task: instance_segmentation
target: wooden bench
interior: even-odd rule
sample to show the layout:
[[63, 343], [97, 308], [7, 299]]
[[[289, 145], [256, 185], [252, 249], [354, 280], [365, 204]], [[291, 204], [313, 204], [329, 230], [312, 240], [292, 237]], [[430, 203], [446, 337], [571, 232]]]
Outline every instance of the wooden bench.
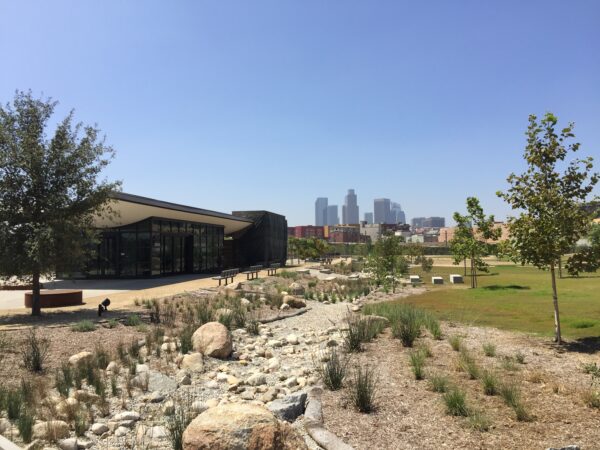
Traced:
[[[56, 290], [40, 290], [40, 308], [60, 307], [79, 305], [83, 304], [82, 290], [70, 290], [58, 289]], [[26, 308], [32, 308], [33, 302], [33, 295], [31, 291], [24, 293], [24, 302]]]
[[276, 275], [277, 271], [281, 266], [282, 265], [278, 263], [274, 263], [273, 265], [272, 263], [268, 269], [268, 276], [272, 276]]
[[261, 265], [257, 265], [253, 266], [250, 266], [248, 270], [241, 273], [248, 275], [247, 276], [247, 280], [255, 279], [256, 278], [257, 280], [260, 271], [262, 270], [263, 266]]
[[228, 283], [228, 279], [231, 278], [231, 282], [233, 282], [234, 277], [239, 274], [239, 269], [227, 269], [229, 270], [224, 270], [222, 271], [220, 276], [216, 276], [211, 278], [214, 280], [218, 280], [219, 282], [219, 286], [221, 286], [221, 281], [225, 280], [225, 285], [229, 284]]

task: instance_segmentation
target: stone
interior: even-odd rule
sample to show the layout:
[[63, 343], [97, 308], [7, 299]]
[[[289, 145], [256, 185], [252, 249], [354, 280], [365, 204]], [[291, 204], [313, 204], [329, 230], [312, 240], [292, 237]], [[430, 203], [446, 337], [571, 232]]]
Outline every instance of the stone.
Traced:
[[270, 347], [277, 348], [282, 346], [282, 345], [281, 341], [274, 339], [267, 341], [267, 345]]
[[289, 292], [294, 295], [303, 295], [305, 291], [305, 289], [300, 283], [294, 282], [289, 286], [288, 292]]
[[243, 298], [240, 300], [240, 304], [244, 306], [249, 306], [251, 304], [250, 300], [247, 299], [247, 298]]
[[351, 311], [354, 312], [359, 312], [362, 308], [362, 306], [360, 305], [355, 305], [351, 307]]
[[295, 419], [304, 414], [307, 397], [307, 392], [299, 392], [285, 397], [282, 399], [275, 400], [268, 406], [269, 410], [278, 418], [292, 423]]
[[178, 384], [176, 380], [158, 371], [151, 370], [147, 372], [148, 376], [148, 391], [158, 391], [162, 393], [169, 393], [177, 390]]
[[[79, 402], [75, 397], [70, 397], [66, 399], [59, 402], [56, 406], [56, 412], [58, 417], [62, 419], [72, 417], [74, 412], [78, 409]], [[1, 425], [0, 428], [1, 431]]]
[[296, 377], [289, 377], [285, 382], [285, 386], [289, 388], [291, 388], [295, 386], [297, 386], [298, 382]]
[[206, 406], [207, 404], [208, 408], [212, 408], [218, 406], [220, 402], [219, 399], [216, 398], [212, 398], [206, 401]]
[[191, 372], [199, 373], [203, 372], [204, 368], [203, 357], [201, 353], [197, 352], [193, 353], [184, 355], [180, 365], [181, 369], [187, 369]]
[[87, 351], [83, 351], [81, 352], [71, 356], [68, 361], [69, 361], [70, 365], [77, 366], [82, 363], [91, 359], [93, 355], [92, 352]]
[[273, 388], [270, 388], [260, 396], [260, 400], [264, 403], [267, 403], [272, 401], [276, 399], [277, 397], [277, 389]]
[[148, 365], [144, 364], [137, 364], [136, 367], [136, 372], [134, 373], [138, 374], [142, 373], [147, 372], [150, 370]]
[[266, 377], [265, 375], [260, 373], [256, 373], [251, 376], [246, 380], [246, 384], [252, 386], [258, 386], [266, 384]]
[[110, 361], [106, 368], [107, 373], [108, 372], [115, 373], [119, 373], [120, 369], [119, 364], [114, 361]]
[[69, 437], [70, 433], [69, 427], [67, 423], [63, 421], [57, 420], [50, 420], [52, 421], [42, 422], [36, 423], [33, 427], [33, 435], [34, 439], [58, 440], [63, 439]]
[[193, 345], [194, 350], [199, 352], [206, 356], [222, 359], [228, 358], [231, 354], [233, 350], [232, 336], [228, 329], [222, 324], [218, 322], [210, 322], [203, 325], [195, 331], [192, 337]]
[[0, 418], [0, 434], [5, 434], [11, 428], [11, 424], [9, 420], [5, 418]]
[[268, 371], [273, 372], [279, 369], [279, 368], [281, 364], [279, 359], [275, 357], [271, 358], [267, 361], [267, 367]]
[[294, 334], [289, 334], [291, 335], [286, 336], [286, 340], [288, 344], [295, 345], [297, 345], [299, 342], [298, 336]]
[[96, 435], [101, 435], [105, 433], [109, 430], [108, 426], [104, 423], [95, 423], [91, 426], [90, 430]]
[[114, 416], [114, 420], [117, 421], [126, 421], [130, 420], [132, 421], [136, 421], [140, 420], [140, 414], [134, 411], [124, 411], [120, 413], [119, 413]]
[[289, 310], [291, 308], [289, 304], [285, 303], [284, 303], [280, 306], [280, 310], [284, 311], [285, 310]]
[[251, 404], [230, 403], [209, 409], [194, 419], [186, 429], [183, 435], [183, 450], [236, 450], [240, 449], [253, 450], [309, 450], [302, 436], [287, 423], [278, 421], [276, 417], [267, 409], [259, 405]]
[[78, 450], [78, 443], [77, 438], [67, 438], [69, 439], [64, 439], [59, 442], [58, 444], [61, 450]]
[[122, 437], [128, 434], [130, 430], [129, 429], [129, 428], [123, 426], [119, 426], [115, 431], [114, 435], [117, 437]]
[[142, 441], [146, 439], [156, 439], [167, 438], [168, 434], [167, 430], [162, 426], [150, 426], [142, 425], [138, 427], [136, 433], [136, 437], [138, 442]]
[[306, 303], [304, 299], [292, 296], [293, 295], [285, 295], [283, 298], [283, 303], [288, 305], [293, 308], [301, 308], [306, 307]]
[[206, 403], [199, 400], [197, 400], [193, 402], [191, 406], [192, 410], [198, 414], [200, 414], [209, 409], [209, 405]]

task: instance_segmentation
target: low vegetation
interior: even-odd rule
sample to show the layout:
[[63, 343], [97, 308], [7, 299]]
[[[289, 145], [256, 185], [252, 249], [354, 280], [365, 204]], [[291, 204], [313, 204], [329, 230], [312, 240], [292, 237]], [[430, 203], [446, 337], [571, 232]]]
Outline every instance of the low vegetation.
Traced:
[[354, 369], [352, 378], [349, 389], [351, 402], [358, 411], [364, 413], [369, 413], [375, 410], [376, 406], [376, 394], [378, 381], [375, 368], [365, 365], [357, 365]]

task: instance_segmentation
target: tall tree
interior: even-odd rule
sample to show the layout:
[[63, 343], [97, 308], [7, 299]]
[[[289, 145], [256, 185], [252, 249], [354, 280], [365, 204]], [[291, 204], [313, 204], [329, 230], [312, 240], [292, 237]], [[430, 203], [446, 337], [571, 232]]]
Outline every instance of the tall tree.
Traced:
[[372, 274], [378, 286], [382, 285], [387, 289], [391, 288], [392, 292], [395, 292], [397, 281], [401, 274], [408, 272], [408, 263], [405, 257], [402, 255], [401, 238], [392, 234], [393, 235], [384, 235], [376, 241], [370, 254], [367, 261], [367, 268]]
[[571, 249], [579, 238], [587, 231], [590, 221], [589, 213], [585, 211], [582, 205], [598, 181], [598, 174], [592, 172], [593, 162], [591, 157], [567, 161], [568, 154], [577, 152], [580, 146], [579, 142], [571, 142], [575, 137], [573, 132], [574, 124], [570, 123], [560, 131], [556, 131], [558, 120], [552, 113], [548, 113], [538, 122], [536, 115], [530, 115], [527, 133], [527, 143], [524, 154], [528, 169], [520, 175], [511, 174], [507, 180], [511, 186], [506, 192], [498, 192], [498, 196], [504, 199], [515, 210], [519, 211], [518, 216], [509, 218], [511, 244], [522, 264], [531, 264], [541, 269], [549, 270], [551, 277], [556, 342], [560, 344], [562, 340], [557, 287], [555, 270], [560, 257]]
[[501, 229], [494, 226], [494, 215], [487, 216], [485, 215], [478, 199], [474, 197], [468, 197], [466, 202], [467, 204], [467, 215], [462, 215], [457, 212], [454, 213], [453, 218], [457, 225], [454, 237], [450, 243], [450, 247], [452, 252], [455, 264], [459, 264], [462, 261], [470, 260], [471, 288], [477, 288], [477, 271], [488, 272], [488, 266], [482, 258], [490, 252], [489, 241], [495, 241], [501, 236]]
[[89, 245], [94, 238], [93, 219], [98, 213], [110, 213], [109, 193], [119, 188], [119, 184], [98, 180], [101, 172], [107, 165], [114, 153], [111, 147], [106, 146], [98, 128], [73, 123], [73, 111], [57, 124], [51, 139], [47, 137], [48, 124], [57, 104], [50, 99], [33, 99], [31, 92], [16, 92], [12, 104], [0, 105], [0, 276], [31, 280], [33, 287], [33, 315], [40, 315], [40, 277], [54, 275], [58, 269], [67, 271], [79, 267], [84, 263]]

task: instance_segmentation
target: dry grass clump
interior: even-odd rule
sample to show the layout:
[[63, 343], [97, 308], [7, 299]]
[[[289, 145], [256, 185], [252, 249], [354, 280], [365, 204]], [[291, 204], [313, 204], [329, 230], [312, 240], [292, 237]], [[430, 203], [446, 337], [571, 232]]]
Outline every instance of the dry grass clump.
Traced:
[[482, 346], [485, 356], [490, 357], [495, 357], [496, 353], [496, 345], [490, 342], [486, 342]]
[[448, 337], [448, 341], [452, 349], [453, 350], [459, 352], [462, 346], [462, 337], [458, 335], [453, 335]]
[[360, 412], [365, 413], [369, 413], [375, 410], [376, 406], [376, 395], [378, 379], [377, 378], [375, 369], [366, 365], [362, 366], [360, 365], [355, 367], [353, 373], [353, 377], [350, 383], [349, 390], [350, 399], [355, 408]]
[[409, 360], [414, 376], [416, 380], [422, 380], [424, 377], [424, 367], [426, 358], [426, 354], [421, 350], [413, 350], [409, 352]]
[[48, 340], [39, 337], [35, 328], [30, 328], [23, 344], [21, 351], [23, 362], [26, 369], [31, 372], [39, 373], [43, 372], [48, 355], [49, 345]]
[[[346, 375], [346, 371], [348, 362], [347, 358], [342, 358], [334, 346], [332, 347], [328, 355], [317, 355], [317, 361], [313, 362], [316, 371], [319, 375], [324, 384], [328, 389], [333, 391], [341, 389]], [[323, 359], [327, 359], [324, 363], [320, 361]]]
[[448, 391], [450, 384], [448, 377], [440, 373], [434, 373], [430, 374], [428, 378], [430, 383], [430, 389], [434, 392], [440, 393], [444, 393]]
[[461, 346], [460, 351], [458, 362], [458, 368], [463, 371], [469, 375], [470, 379], [478, 379], [480, 375], [480, 369], [474, 357], [469, 352], [465, 347]]

